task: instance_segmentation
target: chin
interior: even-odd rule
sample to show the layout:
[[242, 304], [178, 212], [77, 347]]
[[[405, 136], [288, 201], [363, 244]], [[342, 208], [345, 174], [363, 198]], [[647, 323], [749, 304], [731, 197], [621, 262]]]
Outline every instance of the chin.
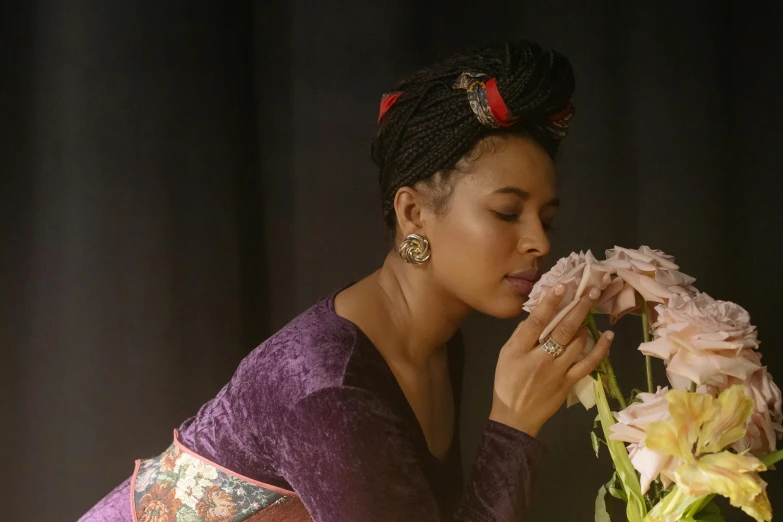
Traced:
[[488, 302], [486, 306], [479, 310], [483, 314], [500, 319], [512, 319], [517, 318], [524, 313], [522, 307], [529, 297], [523, 294], [518, 294], [514, 297], [510, 298], [506, 297], [501, 299], [495, 299]]
[[521, 307], [517, 307], [519, 308], [504, 310], [498, 313], [490, 314], [494, 317], [500, 319], [514, 319], [520, 317], [524, 312]]

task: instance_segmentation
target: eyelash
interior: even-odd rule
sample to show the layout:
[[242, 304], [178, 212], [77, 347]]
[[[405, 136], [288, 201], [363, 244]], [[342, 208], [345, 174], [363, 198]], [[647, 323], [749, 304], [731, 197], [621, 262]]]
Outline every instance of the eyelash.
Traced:
[[[512, 222], [518, 219], [518, 214], [504, 214], [496, 211], [494, 212], [498, 217], [498, 218], [504, 221]], [[546, 223], [542, 223], [544, 230], [548, 232], [554, 231], [555, 229], [553, 226]]]

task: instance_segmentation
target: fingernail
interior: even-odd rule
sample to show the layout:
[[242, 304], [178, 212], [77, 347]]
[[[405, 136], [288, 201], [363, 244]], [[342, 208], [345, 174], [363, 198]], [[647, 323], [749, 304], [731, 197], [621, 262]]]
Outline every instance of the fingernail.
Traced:
[[561, 296], [565, 294], [566, 289], [565, 285], [561, 283], [556, 286], [554, 290], [554, 294], [557, 296]]
[[589, 293], [589, 298], [593, 300], [596, 300], [601, 294], [600, 290], [596, 289], [598, 288], [593, 288]]
[[612, 341], [613, 340], [615, 336], [614, 332], [610, 331], [608, 333], [607, 331], [606, 338], [610, 341]]

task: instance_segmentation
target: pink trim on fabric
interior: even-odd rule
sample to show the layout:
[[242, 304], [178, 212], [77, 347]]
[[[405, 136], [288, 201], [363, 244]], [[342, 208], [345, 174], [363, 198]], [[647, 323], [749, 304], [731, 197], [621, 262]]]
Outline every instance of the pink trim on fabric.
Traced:
[[130, 485], [130, 504], [131, 508], [132, 522], [138, 522], [136, 514], [135, 505], [135, 496], [134, 494], [137, 475], [140, 467], [141, 459], [135, 461], [135, 466]]
[[227, 474], [239, 479], [261, 487], [275, 491], [284, 495], [299, 497], [296, 492], [287, 490], [282, 488], [261, 482], [239, 474], [217, 464], [201, 456], [184, 446], [179, 439], [178, 430], [174, 429], [174, 441], [176, 446], [182, 451], [222, 471]]

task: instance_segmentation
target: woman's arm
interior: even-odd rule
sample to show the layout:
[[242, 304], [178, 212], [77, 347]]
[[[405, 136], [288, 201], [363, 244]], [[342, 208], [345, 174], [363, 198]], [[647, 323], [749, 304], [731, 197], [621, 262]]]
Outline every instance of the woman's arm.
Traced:
[[[438, 507], [423, 472], [410, 435], [410, 428], [396, 412], [372, 392], [356, 387], [334, 387], [316, 391], [297, 402], [281, 427], [281, 474], [300, 496], [315, 522], [413, 521], [420, 522], [440, 522]], [[543, 445], [525, 433], [488, 419], [461, 503], [454, 517], [454, 521], [515, 522], [527, 508], [533, 480], [543, 454]]]

